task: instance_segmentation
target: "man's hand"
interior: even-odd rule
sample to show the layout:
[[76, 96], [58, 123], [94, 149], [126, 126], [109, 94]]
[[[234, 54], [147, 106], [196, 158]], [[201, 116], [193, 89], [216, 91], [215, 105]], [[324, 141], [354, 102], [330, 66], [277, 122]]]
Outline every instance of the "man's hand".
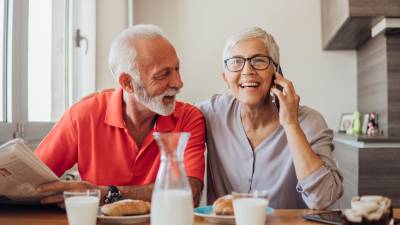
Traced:
[[193, 177], [189, 177], [189, 182], [192, 190], [193, 198], [194, 207], [198, 207], [199, 203], [200, 203], [202, 190], [203, 186], [203, 182], [198, 179]]
[[[40, 185], [36, 190], [40, 193], [52, 193], [54, 194], [48, 196], [41, 199], [41, 203], [44, 204], [57, 204], [62, 208], [64, 208], [64, 202], [63, 191], [77, 191], [91, 189], [96, 189], [100, 188], [88, 182], [84, 181], [56, 181], [54, 182], [48, 183]], [[101, 195], [101, 199], [106, 194], [102, 191]]]

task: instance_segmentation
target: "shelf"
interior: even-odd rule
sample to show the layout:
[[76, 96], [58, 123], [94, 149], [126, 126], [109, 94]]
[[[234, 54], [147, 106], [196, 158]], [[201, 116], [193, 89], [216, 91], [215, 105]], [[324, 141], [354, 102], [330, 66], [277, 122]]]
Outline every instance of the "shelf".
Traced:
[[325, 50], [343, 50], [356, 49], [367, 41], [371, 36], [371, 28], [379, 22], [383, 17], [400, 17], [400, 0], [321, 0], [322, 28], [322, 45]]
[[373, 143], [400, 143], [400, 137], [379, 136], [374, 136], [360, 135], [358, 136], [350, 135], [343, 133], [335, 133], [334, 135], [336, 140], [340, 140], [352, 142], [356, 142]]

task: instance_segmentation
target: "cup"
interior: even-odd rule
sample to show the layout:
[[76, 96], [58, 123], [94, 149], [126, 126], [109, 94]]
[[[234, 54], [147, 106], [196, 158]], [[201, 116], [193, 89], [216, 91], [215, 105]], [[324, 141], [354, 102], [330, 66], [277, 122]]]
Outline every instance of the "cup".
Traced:
[[88, 225], [95, 225], [96, 223], [100, 197], [100, 190], [96, 189], [91, 190], [75, 191], [64, 191], [64, 201], [67, 213], [67, 216], [69, 225], [81, 225], [83, 224]]
[[233, 199], [233, 203], [235, 218], [236, 225], [264, 225], [266, 221], [266, 215], [268, 203], [269, 203], [267, 193], [266, 191], [255, 191], [251, 193], [238, 193], [232, 192]]

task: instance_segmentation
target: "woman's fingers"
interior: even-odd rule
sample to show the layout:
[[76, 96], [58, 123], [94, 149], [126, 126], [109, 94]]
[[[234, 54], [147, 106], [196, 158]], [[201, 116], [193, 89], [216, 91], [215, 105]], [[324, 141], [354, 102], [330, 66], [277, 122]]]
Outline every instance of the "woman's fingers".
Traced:
[[284, 96], [285, 95], [289, 95], [291, 96], [295, 94], [295, 92], [294, 87], [291, 81], [284, 78], [281, 74], [277, 73], [275, 75], [276, 78], [274, 82], [276, 84], [274, 85], [279, 85], [283, 87]]
[[281, 91], [275, 87], [272, 87], [271, 90], [278, 98], [280, 102], [281, 100], [281, 102], [284, 101], [284, 94], [281, 92], [283, 91]]

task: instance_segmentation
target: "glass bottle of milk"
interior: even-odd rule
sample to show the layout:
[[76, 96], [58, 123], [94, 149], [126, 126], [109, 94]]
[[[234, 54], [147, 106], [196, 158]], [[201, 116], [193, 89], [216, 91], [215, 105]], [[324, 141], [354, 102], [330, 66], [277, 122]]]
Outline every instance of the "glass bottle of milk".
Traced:
[[189, 133], [180, 133], [176, 132], [170, 133], [161, 133], [155, 132], [153, 135], [161, 151], [161, 161], [152, 196], [151, 211], [151, 225], [193, 225], [193, 204], [191, 188], [183, 166], [183, 158], [185, 147], [190, 135]]

